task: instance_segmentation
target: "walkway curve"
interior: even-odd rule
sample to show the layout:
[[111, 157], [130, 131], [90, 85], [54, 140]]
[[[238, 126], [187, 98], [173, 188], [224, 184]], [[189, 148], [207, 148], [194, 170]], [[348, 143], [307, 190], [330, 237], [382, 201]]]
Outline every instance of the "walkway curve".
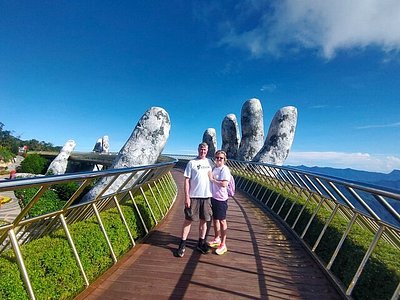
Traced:
[[183, 258], [175, 258], [172, 254], [178, 243], [183, 219], [183, 178], [182, 171], [174, 169], [173, 175], [178, 185], [179, 191], [176, 202], [166, 218], [149, 236], [143, 243], [138, 245], [128, 253], [115, 265], [75, 299], [207, 299], [343, 299], [322, 271], [297, 240], [282, 227], [248, 200], [245, 194], [238, 191], [233, 199], [229, 199], [227, 253], [221, 256], [211, 253], [204, 256], [195, 250], [198, 234], [198, 224], [194, 222], [187, 244], [186, 254]]

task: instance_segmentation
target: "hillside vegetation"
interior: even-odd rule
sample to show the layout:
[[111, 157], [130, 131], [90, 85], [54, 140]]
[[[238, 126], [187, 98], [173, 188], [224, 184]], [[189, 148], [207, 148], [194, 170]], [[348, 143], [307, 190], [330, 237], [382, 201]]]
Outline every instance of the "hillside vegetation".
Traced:
[[43, 141], [39, 141], [35, 139], [25, 140], [21, 139], [19, 136], [15, 136], [15, 133], [12, 131], [4, 129], [5, 125], [0, 121], [0, 160], [5, 162], [9, 162], [17, 155], [20, 147], [27, 146], [28, 149], [32, 151], [55, 151], [59, 152], [62, 147], [60, 146], [55, 146], [51, 143]]

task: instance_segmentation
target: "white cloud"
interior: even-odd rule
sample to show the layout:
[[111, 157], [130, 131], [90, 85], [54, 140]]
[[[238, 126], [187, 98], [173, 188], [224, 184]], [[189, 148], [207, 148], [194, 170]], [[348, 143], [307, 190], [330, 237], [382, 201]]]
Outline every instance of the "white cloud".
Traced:
[[[331, 59], [340, 50], [357, 49], [361, 50], [370, 46], [376, 46], [389, 55], [400, 52], [400, 0], [337, 0], [333, 1], [319, 0], [301, 0], [297, 1], [283, 0], [274, 1], [258, 0], [265, 5], [255, 5], [255, 1], [244, 1], [239, 4], [242, 14], [238, 15], [235, 20], [229, 20], [227, 30], [221, 44], [243, 48], [250, 51], [252, 55], [257, 57], [267, 54], [280, 55], [284, 52], [289, 51], [293, 53], [305, 48], [316, 50], [326, 58]], [[247, 18], [251, 24], [257, 24], [250, 28], [246, 27], [244, 31], [239, 24], [243, 24], [243, 18]]]
[[309, 108], [313, 109], [321, 109], [328, 108], [328, 105], [324, 105], [320, 104], [322, 105], [314, 105]]
[[356, 129], [363, 129], [380, 128], [387, 128], [400, 127], [400, 122], [396, 122], [396, 123], [385, 124], [375, 125], [368, 125], [356, 127]]
[[276, 90], [277, 86], [275, 84], [271, 83], [272, 84], [265, 84], [261, 87], [260, 91], [272, 92]]
[[325, 167], [342, 168], [350, 168], [358, 170], [371, 171], [376, 172], [389, 173], [395, 169], [400, 169], [400, 157], [377, 155], [371, 155], [367, 153], [354, 153], [332, 152], [290, 152], [288, 158], [285, 162], [286, 165], [291, 165], [295, 166], [300, 165]]

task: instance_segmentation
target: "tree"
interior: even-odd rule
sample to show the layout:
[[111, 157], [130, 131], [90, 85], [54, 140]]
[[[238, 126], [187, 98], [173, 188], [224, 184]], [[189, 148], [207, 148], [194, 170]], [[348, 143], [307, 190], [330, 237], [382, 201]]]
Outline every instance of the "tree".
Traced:
[[2, 146], [0, 146], [0, 160], [4, 161], [5, 162], [9, 162], [13, 159], [14, 155], [10, 150]]
[[38, 154], [28, 154], [24, 160], [22, 161], [20, 166], [18, 170], [18, 172], [26, 173], [39, 174], [45, 174], [46, 171], [49, 164], [49, 162], [44, 158]]
[[21, 144], [21, 141], [17, 138], [13, 136], [11, 131], [5, 130], [3, 130], [4, 126], [4, 125], [1, 121], [0, 124], [0, 146], [8, 150], [12, 153], [14, 154], [14, 156], [18, 154], [18, 148]]
[[10, 151], [17, 156], [19, 147], [21, 147], [25, 145], [29, 147], [27, 148], [32, 151], [60, 151], [61, 146], [54, 146], [53, 144], [43, 141], [39, 141], [35, 139], [27, 140], [28, 141], [21, 140], [19, 136], [17, 137], [14, 136], [12, 131], [4, 130], [4, 123], [0, 122], [0, 146], [2, 146]]

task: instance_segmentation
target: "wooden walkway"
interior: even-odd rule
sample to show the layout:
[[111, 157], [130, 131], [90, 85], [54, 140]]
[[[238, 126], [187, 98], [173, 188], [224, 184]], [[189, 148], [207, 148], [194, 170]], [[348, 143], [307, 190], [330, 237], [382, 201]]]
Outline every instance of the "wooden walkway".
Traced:
[[184, 258], [174, 258], [173, 253], [179, 243], [183, 214], [183, 176], [181, 171], [174, 169], [173, 174], [178, 184], [179, 190], [176, 202], [166, 218], [143, 243], [136, 246], [105, 274], [83, 292], [75, 299], [108, 299], [112, 300], [123, 299], [343, 299], [325, 276], [323, 272], [303, 248], [299, 242], [282, 227], [248, 200], [244, 194], [237, 192], [234, 199], [229, 199], [227, 253], [221, 256], [211, 253], [204, 255], [195, 250], [198, 237], [198, 223], [193, 223], [188, 240]]

